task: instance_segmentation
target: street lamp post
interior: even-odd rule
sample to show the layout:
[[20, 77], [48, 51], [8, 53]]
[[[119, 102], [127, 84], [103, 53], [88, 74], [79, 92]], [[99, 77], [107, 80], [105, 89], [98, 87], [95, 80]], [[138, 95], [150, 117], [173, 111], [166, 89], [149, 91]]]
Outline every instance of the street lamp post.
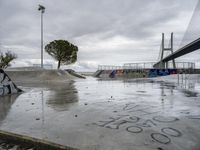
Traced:
[[39, 5], [38, 11], [41, 11], [41, 68], [43, 68], [43, 14], [45, 11], [45, 7], [41, 5]]

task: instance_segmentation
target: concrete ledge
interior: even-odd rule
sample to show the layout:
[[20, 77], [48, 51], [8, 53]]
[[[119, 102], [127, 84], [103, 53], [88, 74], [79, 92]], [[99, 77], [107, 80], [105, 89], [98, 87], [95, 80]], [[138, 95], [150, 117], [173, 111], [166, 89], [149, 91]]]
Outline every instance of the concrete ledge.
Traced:
[[72, 75], [73, 76], [77, 77], [78, 78], [86, 79], [86, 77], [80, 74], [79, 74], [73, 70], [71, 69], [66, 69], [65, 71]]
[[14, 144], [16, 144], [24, 146], [29, 146], [35, 148], [33, 149], [42, 150], [79, 150], [77, 149], [66, 146], [61, 145], [51, 142], [40, 139], [35, 139], [37, 138], [30, 137], [23, 135], [21, 135], [13, 133], [0, 130], [0, 139], [3, 140], [10, 142]]

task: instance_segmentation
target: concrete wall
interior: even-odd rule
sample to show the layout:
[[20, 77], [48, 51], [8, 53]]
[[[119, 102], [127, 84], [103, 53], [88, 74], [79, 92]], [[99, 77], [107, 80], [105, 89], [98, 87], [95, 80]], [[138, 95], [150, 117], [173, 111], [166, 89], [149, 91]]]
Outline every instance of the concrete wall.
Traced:
[[98, 70], [94, 75], [94, 76], [102, 78], [147, 78], [163, 76], [174, 74], [183, 74], [181, 73], [188, 74], [199, 74], [200, 72], [200, 68], [199, 70], [197, 69], [120, 69], [116, 70]]

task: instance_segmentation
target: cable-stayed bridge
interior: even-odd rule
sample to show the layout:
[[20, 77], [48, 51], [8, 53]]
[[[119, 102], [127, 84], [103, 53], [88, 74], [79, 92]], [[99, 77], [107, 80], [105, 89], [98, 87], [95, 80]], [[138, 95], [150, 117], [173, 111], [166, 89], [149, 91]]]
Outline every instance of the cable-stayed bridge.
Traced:
[[[197, 5], [194, 11], [191, 19], [187, 29], [184, 35], [182, 40], [181, 45], [183, 45], [183, 43], [188, 43], [183, 46], [182, 46], [175, 51], [173, 51], [173, 42], [174, 44], [173, 37], [173, 33], [171, 33], [171, 38], [168, 47], [165, 47], [165, 40], [164, 33], [162, 33], [162, 38], [160, 50], [159, 57], [159, 61], [156, 63], [155, 63], [153, 67], [156, 68], [161, 69], [168, 68], [168, 62], [171, 61], [173, 62], [173, 68], [177, 68], [176, 66], [175, 59], [200, 49], [200, 30], [199, 26], [200, 18], [200, 1], [198, 1]], [[164, 58], [164, 54], [166, 51], [170, 51], [172, 53]]]
[[[153, 77], [166, 75], [183, 73], [190, 74], [200, 74], [200, 69], [196, 69], [195, 66], [194, 59], [192, 58], [191, 57], [190, 62], [185, 61], [181, 62], [175, 60], [178, 58], [198, 50], [200, 49], [200, 29], [199, 25], [200, 21], [200, 0], [199, 0], [194, 11], [187, 28], [185, 32], [181, 42], [179, 48], [174, 48], [176, 44], [177, 46], [178, 41], [174, 42], [174, 35], [172, 32], [168, 45], [166, 44], [165, 35], [166, 34], [162, 33], [162, 37], [159, 54], [158, 61], [156, 62], [150, 62], [132, 63], [128, 63], [121, 66], [99, 65], [97, 72], [93, 76], [102, 77]], [[198, 58], [200, 55], [197, 54], [195, 57]], [[175, 51], [173, 50], [176, 49]]]

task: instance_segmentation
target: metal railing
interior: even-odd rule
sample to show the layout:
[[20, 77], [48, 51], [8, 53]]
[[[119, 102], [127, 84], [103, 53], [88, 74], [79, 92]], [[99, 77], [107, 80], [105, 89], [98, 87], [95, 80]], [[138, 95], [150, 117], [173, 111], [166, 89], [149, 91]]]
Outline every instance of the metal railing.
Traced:
[[125, 63], [123, 67], [125, 69], [149, 69], [153, 68], [153, 64], [154, 66], [155, 62], [145, 62], [143, 63]]
[[[154, 62], [145, 62], [143, 63], [126, 63], [122, 66], [106, 65], [100, 65], [98, 66], [98, 70], [114, 70], [129, 69], [152, 69], [154, 64], [156, 63]], [[191, 62], [178, 62], [174, 63], [176, 64], [176, 69], [195, 69], [195, 63]], [[173, 68], [173, 64], [172, 62], [168, 62], [168, 66], [167, 69], [175, 69]]]
[[98, 70], [118, 70], [123, 69], [123, 66], [118, 66], [104, 65], [99, 65], [98, 68]]

